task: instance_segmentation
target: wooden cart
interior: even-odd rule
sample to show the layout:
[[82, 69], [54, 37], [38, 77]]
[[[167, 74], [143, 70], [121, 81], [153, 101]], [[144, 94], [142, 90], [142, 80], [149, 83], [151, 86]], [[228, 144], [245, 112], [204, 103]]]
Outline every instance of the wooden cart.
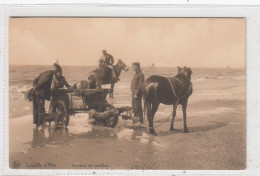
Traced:
[[[68, 94], [69, 98], [69, 102], [65, 102], [64, 99], [56, 99], [53, 113], [44, 113], [44, 120], [48, 122], [50, 127], [51, 121], [54, 121], [57, 127], [67, 128], [70, 120], [70, 116], [74, 115], [77, 113], [86, 113], [93, 112], [99, 115], [93, 115], [93, 113], [90, 113], [90, 117], [95, 119], [95, 124], [113, 128], [117, 125], [118, 121], [118, 117], [120, 116], [124, 119], [130, 118], [131, 112], [131, 107], [126, 107], [116, 108], [111, 104], [108, 103], [107, 98], [106, 100], [107, 95], [111, 93], [111, 89], [105, 89], [102, 88], [98, 89], [59, 89], [54, 93], [62, 95]], [[26, 96], [28, 100], [30, 95], [30, 90], [26, 92], [23, 92]], [[120, 114], [126, 112], [125, 116]]]

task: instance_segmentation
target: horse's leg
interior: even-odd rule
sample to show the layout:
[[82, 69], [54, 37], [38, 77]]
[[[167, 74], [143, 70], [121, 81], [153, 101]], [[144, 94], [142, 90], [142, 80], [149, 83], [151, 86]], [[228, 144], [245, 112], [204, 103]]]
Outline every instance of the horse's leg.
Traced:
[[188, 100], [185, 100], [182, 105], [183, 116], [184, 130], [185, 133], [188, 133], [188, 131], [186, 119], [187, 118], [186, 115], [187, 101]]
[[111, 89], [110, 98], [113, 98], [114, 86], [116, 84], [112, 83], [111, 84]]
[[[156, 102], [154, 102], [150, 105], [152, 105], [151, 110], [150, 116], [150, 120], [151, 122], [149, 122], [150, 131], [151, 134], [156, 135], [157, 135], [157, 134], [154, 129], [153, 122], [155, 114], [158, 109], [160, 103]], [[151, 123], [151, 126], [150, 124]]]
[[152, 105], [150, 101], [148, 101], [147, 100], [146, 105], [145, 109], [146, 108], [147, 119], [149, 123], [149, 130], [151, 134], [154, 134], [155, 133], [153, 125], [152, 112]]
[[160, 103], [156, 102], [152, 103], [152, 119], [154, 119], [155, 114], [157, 111]]
[[174, 105], [173, 104], [173, 108], [172, 119], [170, 129], [170, 131], [174, 131], [174, 120], [176, 116], [177, 104], [176, 106]]

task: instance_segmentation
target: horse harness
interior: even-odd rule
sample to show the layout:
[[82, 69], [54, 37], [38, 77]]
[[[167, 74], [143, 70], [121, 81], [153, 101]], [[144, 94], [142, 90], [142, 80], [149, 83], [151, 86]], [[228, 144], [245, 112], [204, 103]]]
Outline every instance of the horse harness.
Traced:
[[[170, 118], [170, 117], [176, 109], [179, 101], [179, 99], [181, 99], [185, 97], [191, 89], [192, 88], [192, 84], [190, 81], [190, 85], [189, 88], [183, 96], [179, 97], [178, 97], [174, 88], [169, 78], [166, 79], [169, 81], [169, 82], [172, 89], [173, 94], [177, 99], [176, 104], [175, 104], [173, 112], [170, 114], [168, 118]], [[173, 77], [174, 79], [182, 84], [183, 84], [183, 82], [177, 78], [175, 77]], [[160, 124], [155, 127], [158, 127], [162, 125], [163, 123]], [[154, 127], [149, 127], [149, 129], [152, 128], [156, 128]]]
[[[187, 96], [187, 95], [191, 89], [192, 88], [192, 84], [191, 81], [188, 89], [184, 95], [180, 97], [177, 95], [175, 90], [172, 84], [172, 83], [168, 77], [167, 80], [168, 80], [170, 85], [172, 89], [173, 94], [177, 99], [176, 103], [174, 109], [175, 107], [174, 111], [176, 109], [179, 101], [179, 99], [181, 99]], [[177, 78], [175, 77], [172, 78], [174, 79], [182, 84], [183, 84], [183, 82]]]

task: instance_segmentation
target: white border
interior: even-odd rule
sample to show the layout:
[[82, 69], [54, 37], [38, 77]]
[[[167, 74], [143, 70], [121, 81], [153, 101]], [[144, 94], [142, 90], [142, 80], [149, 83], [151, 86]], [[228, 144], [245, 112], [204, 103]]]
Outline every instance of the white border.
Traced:
[[221, 5], [241, 5], [245, 6], [250, 5], [259, 5], [259, 0], [246, 0], [248, 1], [242, 0], [192, 0], [173, 0], [162, 0], [118, 0], [75, 0], [7, 0], [0, 0], [0, 4], [36, 4], [40, 5], [45, 4], [89, 4], [94, 2], [100, 4], [104, 3], [107, 4], [131, 4], [135, 5], [140, 4], [168, 4], [185, 4], [206, 5], [210, 5], [214, 4]]
[[[63, 4], [35, 5], [21, 4], [17, 1], [8, 1], [9, 5], [7, 4], [0, 6], [0, 57], [0, 112], [1, 116], [0, 123], [0, 165], [1, 175], [79, 175], [83, 174], [108, 175], [106, 174], [115, 175], [182, 175], [256, 175], [260, 174], [260, 162], [259, 158], [260, 154], [260, 127], [260, 114], [258, 109], [260, 101], [260, 25], [260, 3], [252, 0], [247, 3], [240, 1], [228, 1], [224, 4], [219, 4], [220, 1], [216, 4], [201, 5], [202, 1], [197, 0], [197, 4], [193, 2], [188, 5], [182, 4], [185, 1], [177, 1], [178, 5], [171, 4], [169, 0], [158, 3], [158, 1], [153, 0], [151, 4], [146, 4], [147, 0], [136, 3], [131, 3], [127, 0], [127, 4], [120, 3], [116, 0], [110, 1], [96, 1], [89, 4], [68, 4], [72, 1], [67, 1]], [[8, 18], [11, 16], [49, 16], [64, 17], [68, 16], [77, 17], [158, 17], [243, 17], [247, 18], [247, 169], [234, 171], [228, 170], [190, 170], [186, 171], [178, 170], [147, 170], [143, 171], [139, 170], [52, 170], [17, 170], [9, 169], [8, 134], [8, 70]], [[39, 0], [35, 2], [40, 4], [44, 2]], [[56, 3], [61, 2], [56, 0]], [[80, 3], [83, 1], [76, 1]], [[33, 2], [30, 0], [27, 2]]]

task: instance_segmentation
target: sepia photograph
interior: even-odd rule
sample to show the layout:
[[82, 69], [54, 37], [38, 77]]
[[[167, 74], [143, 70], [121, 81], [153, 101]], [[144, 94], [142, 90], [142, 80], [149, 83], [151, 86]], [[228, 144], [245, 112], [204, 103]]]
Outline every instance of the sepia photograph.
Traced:
[[69, 17], [10, 17], [8, 30], [9, 64], [9, 168], [14, 169], [37, 169], [132, 170], [243, 170], [247, 168], [247, 141], [246, 56], [246, 18], [155, 18]]

